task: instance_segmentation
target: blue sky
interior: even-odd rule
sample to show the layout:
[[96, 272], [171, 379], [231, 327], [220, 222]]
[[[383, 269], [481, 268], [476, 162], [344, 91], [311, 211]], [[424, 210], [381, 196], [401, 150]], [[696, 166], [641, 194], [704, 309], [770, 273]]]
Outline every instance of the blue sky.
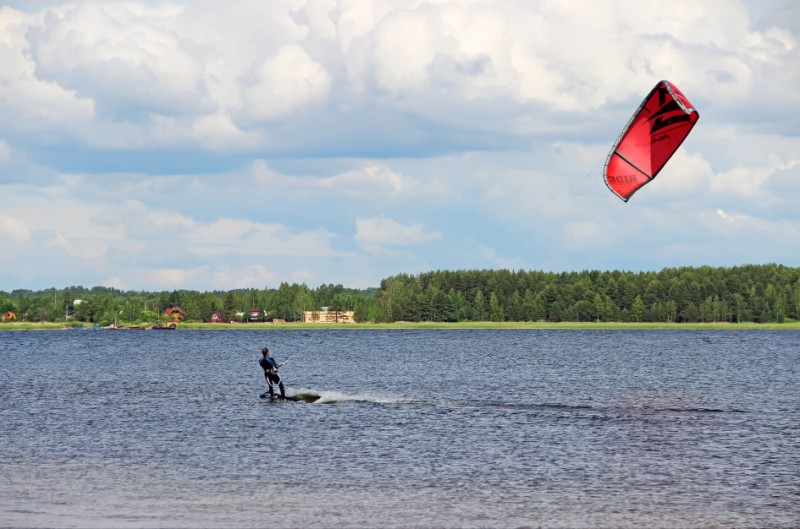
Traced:
[[[642, 0], [595, 2], [516, 0], [300, 0], [65, 2], [28, 0], [0, 2], [0, 254], [3, 258], [0, 290], [99, 285], [139, 290], [266, 288], [286, 282], [371, 287], [390, 275], [448, 269], [603, 270], [659, 270], [665, 267], [773, 263], [800, 267], [800, 3], [789, 0]], [[606, 189], [601, 173], [609, 149], [641, 99], [663, 78], [676, 84], [701, 113], [696, 128], [660, 175], [625, 204]]]

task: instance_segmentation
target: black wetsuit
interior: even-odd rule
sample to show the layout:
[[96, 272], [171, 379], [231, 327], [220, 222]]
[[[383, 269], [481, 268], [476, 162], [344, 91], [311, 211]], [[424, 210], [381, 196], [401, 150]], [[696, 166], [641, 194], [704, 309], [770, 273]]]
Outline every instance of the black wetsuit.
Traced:
[[274, 396], [273, 384], [277, 384], [280, 390], [281, 398], [285, 398], [285, 390], [280, 377], [277, 372], [279, 366], [275, 360], [269, 356], [265, 355], [259, 360], [259, 364], [264, 371], [264, 375], [268, 385], [270, 397]]

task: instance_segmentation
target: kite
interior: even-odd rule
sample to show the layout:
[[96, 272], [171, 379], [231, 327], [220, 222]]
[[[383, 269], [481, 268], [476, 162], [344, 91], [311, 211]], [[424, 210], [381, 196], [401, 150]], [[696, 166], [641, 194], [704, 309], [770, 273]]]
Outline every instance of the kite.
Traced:
[[625, 202], [639, 189], [654, 179], [689, 134], [699, 117], [699, 113], [677, 87], [664, 79], [654, 87], [631, 118], [612, 148], [607, 158], [603, 174], [605, 183], [610, 190]]

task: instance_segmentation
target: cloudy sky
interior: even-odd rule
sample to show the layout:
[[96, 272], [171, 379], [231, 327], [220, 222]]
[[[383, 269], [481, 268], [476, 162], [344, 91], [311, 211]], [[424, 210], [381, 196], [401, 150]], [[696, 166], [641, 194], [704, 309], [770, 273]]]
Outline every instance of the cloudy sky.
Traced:
[[[790, 0], [627, 0], [590, 2], [561, 0], [313, 0], [83, 1], [5, 0], [0, 13], [0, 290], [111, 286], [127, 290], [274, 288], [282, 282], [369, 288], [390, 275], [448, 269], [603, 270], [659, 270], [666, 267], [771, 263], [800, 267], [800, 3]], [[625, 204], [605, 187], [601, 172], [610, 147], [641, 100], [661, 78], [676, 84], [701, 113], [697, 126], [660, 175]]]

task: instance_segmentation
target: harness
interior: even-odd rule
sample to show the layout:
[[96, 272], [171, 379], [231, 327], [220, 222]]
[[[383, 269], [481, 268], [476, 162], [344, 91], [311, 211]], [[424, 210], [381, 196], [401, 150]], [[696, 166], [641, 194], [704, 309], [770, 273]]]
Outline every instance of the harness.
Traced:
[[280, 382], [280, 378], [277, 372], [277, 366], [275, 365], [275, 361], [268, 357], [264, 357], [258, 361], [259, 363], [264, 370], [267, 381], [270, 385]]

